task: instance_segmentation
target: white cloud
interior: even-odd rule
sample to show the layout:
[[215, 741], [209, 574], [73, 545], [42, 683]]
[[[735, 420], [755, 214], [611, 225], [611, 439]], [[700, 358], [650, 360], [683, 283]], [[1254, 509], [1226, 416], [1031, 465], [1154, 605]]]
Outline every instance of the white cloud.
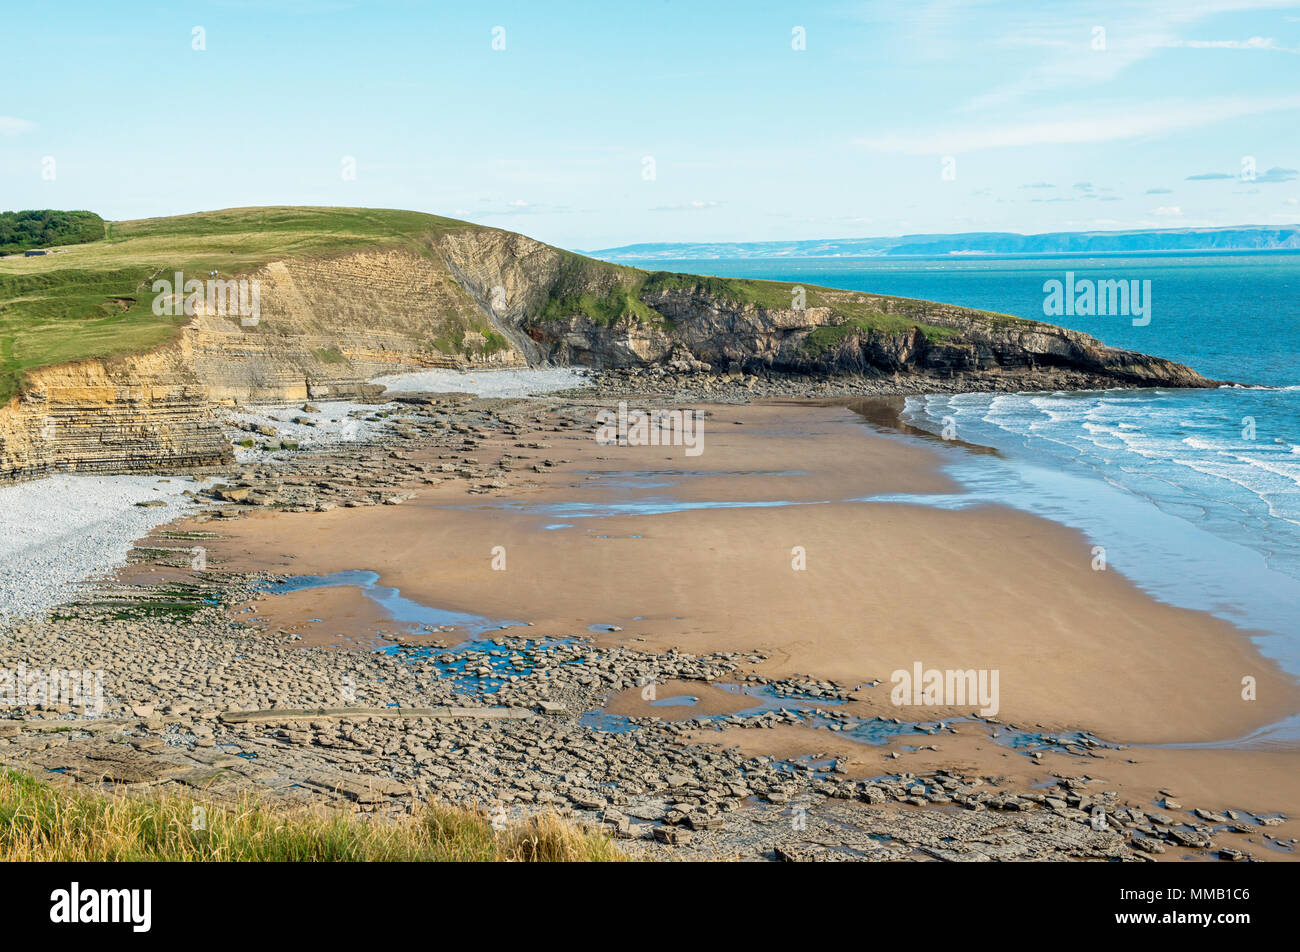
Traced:
[[719, 207], [720, 203], [716, 201], [693, 200], [685, 204], [657, 206], [649, 210], [654, 211], [687, 211], [709, 209]]
[[[1016, 34], [998, 39], [1001, 46], [1043, 49], [1043, 56], [1029, 67], [1022, 77], [972, 99], [967, 108], [981, 109], [1004, 104], [1041, 92], [1106, 83], [1130, 67], [1169, 47], [1196, 43], [1180, 39], [1178, 29], [1210, 17], [1263, 9], [1294, 8], [1297, 0], [1146, 0], [1136, 3], [1093, 2], [1075, 2], [1065, 9], [1055, 4], [1042, 4], [1026, 13], [1016, 10], [1016, 19], [1022, 24]], [[1093, 31], [1097, 26], [1106, 31], [1104, 49], [1093, 48]], [[1242, 45], [1240, 49], [1267, 49], [1271, 47]], [[973, 10], [976, 16], [987, 14], [986, 10]], [[1249, 44], [1262, 38], [1255, 37], [1242, 43]]]
[[912, 133], [892, 133], [855, 139], [853, 143], [874, 152], [920, 155], [957, 155], [988, 149], [1112, 141], [1147, 136], [1160, 136], [1213, 123], [1257, 114], [1300, 109], [1300, 95], [1272, 99], [1221, 98], [1199, 102], [1179, 101], [1149, 104], [1123, 112], [1095, 109], [1095, 114], [1064, 119], [1052, 118], [995, 126], [987, 123]]
[[18, 118], [0, 115], [0, 135], [5, 135], [10, 136], [19, 134], [34, 129], [37, 124], [31, 121]]
[[1160, 44], [1166, 48], [1253, 50], [1281, 52], [1295, 54], [1300, 53], [1300, 49], [1279, 46], [1273, 38], [1265, 38], [1256, 36], [1243, 41], [1233, 40], [1173, 40]]
[[1162, 206], [1153, 210], [1152, 214], [1161, 217], [1180, 217], [1184, 214], [1179, 206]]

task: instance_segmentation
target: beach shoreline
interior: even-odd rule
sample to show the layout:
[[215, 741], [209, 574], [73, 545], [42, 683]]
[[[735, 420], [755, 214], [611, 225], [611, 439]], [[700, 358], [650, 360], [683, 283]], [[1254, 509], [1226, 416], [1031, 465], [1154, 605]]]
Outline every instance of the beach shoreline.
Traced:
[[[913, 493], [951, 493], [957, 489], [925, 448], [911, 448], [857, 431], [842, 410], [813, 408], [792, 420], [781, 407], [712, 407], [706, 455], [693, 460], [652, 447], [599, 448], [586, 432], [565, 440], [568, 463], [535, 477], [526, 494], [505, 503], [463, 505], [463, 492], [450, 484], [425, 490], [401, 508], [340, 509], [324, 514], [281, 517], [262, 513], [230, 525], [228, 540], [213, 547], [238, 570], [321, 575], [361, 568], [423, 603], [500, 618], [525, 618], [548, 631], [584, 631], [590, 624], [630, 622], [634, 616], [670, 616], [658, 622], [643, 621], [636, 634], [653, 646], [689, 650], [734, 646], [738, 635], [718, 633], [725, 617], [736, 629], [764, 632], [756, 646], [792, 655], [782, 675], [815, 670], [842, 682], [884, 677], [928, 652], [939, 667], [982, 668], [972, 660], [1002, 652], [1001, 635], [972, 638], [969, 650], [943, 644], [972, 625], [1009, 626], [1017, 633], [1009, 638], [1044, 664], [1050, 644], [1031, 644], [1034, 600], [1046, 605], [1034, 623], [1074, 638], [1112, 617], [1118, 634], [1093, 634], [1095, 641], [1056, 669], [1047, 698], [1010, 716], [1063, 729], [1092, 729], [1121, 743], [1227, 740], [1287, 716], [1300, 693], [1264, 660], [1254, 658], [1231, 625], [1159, 603], [1113, 573], [1091, 568], [1091, 547], [1073, 531], [1012, 510], [990, 507], [947, 513], [904, 504], [855, 503], [851, 499], [906, 490]], [[1159, 705], [1145, 701], [1129, 718], [1116, 717], [1113, 699], [1091, 707], [1067, 690], [1061, 693], [1067, 670], [1083, 680], [1089, 650], [1104, 658], [1128, 650], [1127, 668], [1159, 665], [1174, 685], [1204, 674], [1205, 668], [1256, 669], [1272, 698], [1249, 705], [1238, 701], [1238, 678], [1216, 683], [1234, 701], [1207, 714], [1198, 701], [1159, 717], [1179, 724], [1178, 734], [1161, 733], [1152, 723]], [[845, 631], [862, 609], [883, 620], [889, 635], [907, 644], [905, 656], [890, 652], [858, 654]], [[672, 624], [670, 605], [645, 596], [696, 580], [721, 607], [701, 606], [700, 617], [687, 625]], [[761, 562], [732, 556], [731, 569], [693, 558], [688, 550], [723, 539], [742, 553], [766, 549]], [[854, 539], [885, 533], [886, 555], [847, 568]], [[1123, 678], [1115, 693], [1145, 694], [1175, 704], [1176, 692], [1138, 684], [1143, 676]], [[583, 579], [598, 579], [611, 570], [637, 578], [622, 592], [617, 585], [583, 594]], [[888, 593], [861, 593], [839, 599], [852, 587], [854, 574], [881, 575]], [[652, 471], [673, 486], [612, 487], [609, 479]], [[778, 616], [788, 626], [817, 626], [807, 637], [785, 641], [763, 630]], [[832, 591], [813, 597], [796, 586], [816, 579], [818, 558], [839, 567], [822, 578]], [[507, 572], [492, 572], [489, 563], [493, 533], [514, 557]], [[789, 566], [801, 534], [811, 567], [802, 574]], [[1200, 671], [1159, 660], [1169, 652], [1195, 657]], [[1006, 568], [979, 567], [982, 552], [996, 551]], [[1138, 631], [1162, 640], [1146, 649], [1128, 643]], [[835, 429], [835, 438], [795, 436], [803, 428]], [[947, 610], [925, 602], [931, 592], [955, 603]], [[347, 537], [347, 547], [319, 545], [316, 539]], [[1020, 558], [1006, 548], [1016, 539], [1031, 555]], [[636, 530], [651, 525], [668, 526], [660, 536]], [[544, 570], [551, 553], [564, 568]], [[844, 440], [862, 451], [846, 459]], [[1080, 692], [1101, 694], [1099, 680]], [[1006, 576], [1033, 580], [1016, 588]], [[867, 610], [858, 594], [880, 602]], [[762, 452], [762, 467], [746, 461]]]
[[[633, 687], [614, 690], [595, 709], [600, 715], [670, 726], [683, 743], [794, 763], [831, 756], [835, 774], [864, 784], [879, 776], [940, 771], [996, 777], [1025, 791], [1085, 768], [1124, 801], [1155, 807], [1172, 789], [1206, 810], [1294, 816], [1300, 805], [1292, 780], [1300, 749], [1176, 749], [1169, 744], [1230, 741], [1300, 710], [1300, 689], [1225, 621], [1161, 603], [1113, 571], [1094, 571], [1086, 541], [1075, 531], [1014, 510], [984, 506], [953, 512], [912, 505], [858, 501], [875, 494], [960, 492], [921, 442], [876, 432], [888, 405], [870, 422], [840, 401], [700, 405], [705, 452], [688, 458], [681, 447], [604, 446], [594, 440], [594, 412], [611, 401], [553, 396], [530, 401], [460, 399], [426, 408], [438, 440], [401, 439], [383, 428], [384, 452], [370, 454], [369, 472], [406, 471], [382, 493], [395, 504], [253, 505], [243, 498], [158, 529], [142, 546], [202, 533], [212, 579], [310, 577], [364, 571], [412, 605], [524, 624], [501, 630], [505, 637], [577, 639], [605, 652], [635, 652], [666, 692], [649, 701]], [[405, 623], [356, 584], [328, 586], [276, 595], [252, 591], [222, 608], [228, 623], [299, 660], [463, 642], [463, 635]], [[738, 658], [730, 683], [834, 685], [808, 702], [817, 714], [754, 731], [693, 723], [702, 714], [745, 721], [734, 701], [697, 687], [692, 703], [657, 704], [680, 686], [652, 671], [664, 658]], [[970, 704], [892, 704], [891, 674], [920, 665], [926, 669], [998, 671], [1001, 697], [986, 719]], [[118, 575], [118, 584], [155, 585], [202, 577], [185, 569], [135, 565]], [[259, 494], [278, 463], [260, 459], [243, 467], [250, 494]], [[875, 743], [854, 739], [894, 720], [925, 725]], [[1259, 701], [1242, 701], [1242, 672], [1256, 678]], [[1292, 851], [1268, 845], [1258, 858], [1290, 858]], [[480, 424], [494, 412], [507, 422], [496, 430]]]

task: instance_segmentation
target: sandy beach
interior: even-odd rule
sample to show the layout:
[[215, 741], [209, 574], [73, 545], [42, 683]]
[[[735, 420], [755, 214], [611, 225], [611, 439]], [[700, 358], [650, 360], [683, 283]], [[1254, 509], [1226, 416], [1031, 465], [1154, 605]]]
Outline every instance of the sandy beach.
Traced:
[[46, 617], [22, 622], [3, 662], [103, 672], [103, 724], [92, 724], [67, 704], [21, 702], [0, 743], [7, 765], [93, 784], [196, 789], [220, 801], [249, 795], [399, 818], [425, 800], [483, 806], [513, 821], [547, 810], [598, 825], [636, 851], [660, 857], [915, 860], [1293, 860], [1299, 751], [1283, 731], [1258, 733], [1300, 711], [1296, 683], [1227, 620], [1163, 603], [1094, 558], [1093, 540], [1063, 525], [997, 504], [943, 505], [966, 491], [945, 474], [951, 460], [992, 451], [906, 432], [889, 400], [784, 400], [694, 404], [693, 440], [640, 446], [611, 441], [599, 425], [664, 398], [560, 393], [524, 399], [544, 378], [481, 380], [491, 395], [387, 392], [371, 405], [263, 408], [231, 419], [230, 439], [304, 415], [293, 427], [322, 430], [310, 447], [251, 450], [228, 474], [195, 482], [187, 514], [154, 528], [98, 571], [127, 563]]
[[[852, 500], [878, 494], [958, 491], [936, 468], [936, 453], [880, 434], [843, 405], [756, 405], [707, 407], [705, 453], [687, 458], [680, 447], [600, 446], [584, 431], [544, 432], [545, 457], [562, 460], [503, 498], [475, 498], [453, 483], [428, 487], [402, 506], [296, 514], [258, 514], [224, 525], [213, 556], [229, 568], [311, 576], [364, 568], [423, 605], [530, 623], [544, 634], [568, 634], [655, 651], [766, 651], [772, 659], [753, 670], [769, 677], [807, 676], [859, 690], [846, 709], [860, 715], [931, 721], [973, 714], [973, 706], [895, 706], [890, 699], [891, 672], [914, 668], [997, 670], [1001, 684], [997, 721], [1035, 732], [1087, 731], [1116, 746], [1234, 740], [1300, 710], [1300, 689], [1225, 621], [1154, 601], [1115, 571], [1094, 571], [1090, 547], [1076, 532], [999, 506], [954, 511]], [[1130, 749], [1105, 752], [1108, 779], [1193, 788], [1223, 808], [1250, 794], [1275, 810], [1300, 810], [1290, 771], [1300, 763], [1294, 751]], [[269, 628], [301, 633], [313, 644], [365, 644], [396, 628], [358, 589], [259, 598], [255, 613]], [[951, 762], [1031, 768], [1033, 763], [960, 727], [935, 751], [906, 755], [933, 764]], [[768, 754], [825, 751], [827, 732], [802, 730], [781, 742], [768, 732], [747, 741]], [[881, 750], [839, 742], [864, 776], [879, 772]], [[476, 448], [479, 458], [542, 456], [504, 441]], [[615, 697], [610, 712], [671, 716], [672, 710]], [[1244, 676], [1256, 679], [1257, 700], [1242, 700]], [[505, 571], [492, 568], [496, 546], [505, 552]], [[806, 569], [793, 568], [802, 548]]]

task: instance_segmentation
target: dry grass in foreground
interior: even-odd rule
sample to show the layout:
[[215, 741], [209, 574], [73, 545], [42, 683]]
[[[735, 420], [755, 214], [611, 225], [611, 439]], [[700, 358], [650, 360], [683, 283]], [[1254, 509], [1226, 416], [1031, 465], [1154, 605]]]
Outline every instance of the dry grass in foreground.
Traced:
[[430, 805], [418, 808], [413, 815], [389, 821], [367, 821], [333, 811], [279, 811], [251, 800], [231, 807], [174, 795], [133, 796], [75, 790], [44, 783], [14, 770], [0, 770], [0, 861], [287, 861], [294, 862], [369, 861], [564, 862], [620, 861], [627, 858], [608, 837], [584, 830], [556, 816], [538, 816], [496, 831], [486, 813], [459, 807]]

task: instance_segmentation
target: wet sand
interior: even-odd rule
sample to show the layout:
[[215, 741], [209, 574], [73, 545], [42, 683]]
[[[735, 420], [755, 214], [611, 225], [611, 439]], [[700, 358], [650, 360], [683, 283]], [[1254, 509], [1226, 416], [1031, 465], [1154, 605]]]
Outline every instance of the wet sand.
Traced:
[[[513, 441], [487, 441], [473, 452], [485, 462], [507, 453], [560, 462], [533, 477], [534, 487], [490, 496], [469, 495], [457, 480], [426, 488], [404, 505], [297, 514], [260, 513], [216, 526], [224, 538], [210, 543], [210, 556], [224, 568], [310, 575], [367, 568], [408, 598], [441, 608], [533, 622], [535, 635], [576, 635], [653, 650], [719, 651], [766, 650], [772, 658], [754, 671], [769, 677], [806, 675], [852, 688], [877, 679], [847, 710], [917, 721], [969, 714], [972, 707], [895, 707], [890, 701], [890, 675], [919, 661], [925, 668], [998, 670], [1001, 720], [1027, 730], [1085, 730], [1116, 744], [1160, 744], [1234, 739], [1300, 710], [1300, 689], [1229, 623], [1155, 601], [1114, 571], [1093, 571], [1090, 544], [1075, 531], [1013, 510], [987, 506], [957, 511], [849, 500], [880, 493], [961, 491], [935, 469], [939, 457], [927, 448], [880, 435], [841, 406], [754, 405], [709, 407], [703, 455], [688, 458], [681, 448], [600, 446], [588, 433], [543, 433], [544, 449], [519, 449]], [[1129, 750], [1105, 752], [1106, 767], [1125, 762], [1125, 784], [1172, 784], [1199, 792], [1203, 803], [1297, 812], [1296, 750]], [[953, 749], [958, 734], [943, 736], [939, 752], [909, 753], [885, 769], [884, 749], [855, 745], [863, 769], [892, 770], [944, 765], [947, 758], [1001, 772], [1035, 770], [1034, 762], [986, 740], [983, 747]], [[368, 609], [361, 596], [337, 593], [328, 635], [364, 644], [395, 624]], [[256, 615], [271, 627], [311, 634], [307, 621], [330, 605], [320, 589], [305, 598], [261, 598]], [[806, 731], [809, 752], [845, 741], [826, 731]], [[1090, 772], [1090, 761], [1051, 754], [1066, 772]], [[738, 744], [771, 731], [729, 731], [725, 741]], [[1242, 677], [1257, 679], [1257, 701], [1242, 700]], [[692, 708], [648, 707], [643, 713], [674, 718]], [[505, 571], [493, 567], [497, 546], [505, 549]], [[793, 567], [802, 548], [806, 569]]]

